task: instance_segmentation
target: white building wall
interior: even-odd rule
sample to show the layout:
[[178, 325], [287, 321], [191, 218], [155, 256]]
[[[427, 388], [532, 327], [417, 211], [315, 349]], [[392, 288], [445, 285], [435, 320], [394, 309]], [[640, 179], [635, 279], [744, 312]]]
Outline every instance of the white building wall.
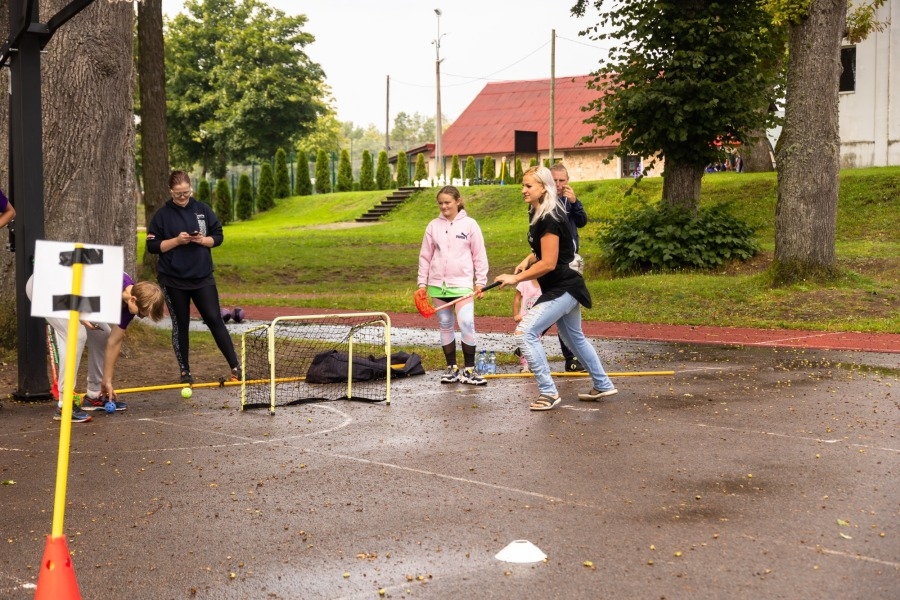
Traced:
[[841, 140], [841, 166], [845, 168], [857, 168], [875, 166], [900, 165], [900, 21], [900, 0], [890, 0], [878, 10], [877, 20], [888, 24], [884, 31], [874, 33], [856, 46], [856, 91], [840, 93], [839, 121]]

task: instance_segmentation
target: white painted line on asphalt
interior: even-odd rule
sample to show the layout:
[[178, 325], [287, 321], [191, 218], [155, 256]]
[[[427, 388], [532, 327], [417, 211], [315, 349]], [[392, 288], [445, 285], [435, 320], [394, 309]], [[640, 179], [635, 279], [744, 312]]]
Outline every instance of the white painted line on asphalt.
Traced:
[[802, 546], [807, 549], [819, 553], [833, 555], [868, 562], [879, 564], [896, 568], [900, 568], [900, 562], [888, 561], [871, 557], [858, 554], [852, 554], [840, 551], [831, 550], [820, 546], [813, 547], [807, 546]]
[[793, 439], [811, 441], [829, 444], [847, 443], [848, 446], [852, 447], [890, 452], [895, 453], [900, 453], [900, 448], [881, 447], [847, 442], [846, 440], [838, 439], [826, 439], [771, 432], [738, 428], [698, 423], [697, 427], [713, 428], [742, 433], [748, 433]]
[[764, 346], [787, 342], [824, 337], [839, 335], [838, 333], [832, 332], [826, 332], [817, 334], [800, 336], [794, 336], [778, 339], [759, 342], [746, 343], [743, 345], [752, 346]]
[[304, 452], [366, 464], [434, 477], [503, 491], [535, 497], [539, 499], [568, 505], [599, 509], [604, 507], [586, 503], [576, 502], [562, 498], [547, 495], [536, 492], [456, 476], [420, 469], [366, 459], [358, 457], [322, 451], [306, 448], [301, 448]]

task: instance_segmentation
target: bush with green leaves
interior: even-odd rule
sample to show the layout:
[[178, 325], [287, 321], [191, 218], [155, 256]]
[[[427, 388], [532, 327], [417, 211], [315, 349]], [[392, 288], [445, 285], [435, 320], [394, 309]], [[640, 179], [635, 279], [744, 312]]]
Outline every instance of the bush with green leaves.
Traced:
[[414, 180], [417, 181], [428, 179], [428, 172], [425, 163], [425, 158], [423, 153], [419, 153], [416, 160], [415, 175]]
[[315, 189], [316, 194], [326, 194], [332, 192], [331, 171], [329, 157], [325, 150], [321, 149], [317, 151], [315, 171], [316, 178]]
[[232, 201], [230, 189], [226, 178], [219, 178], [216, 184], [215, 193], [215, 204], [214, 211], [222, 224], [227, 226], [232, 220]]
[[408, 159], [406, 153], [401, 150], [397, 154], [396, 180], [398, 187], [405, 187], [409, 185], [409, 178]]
[[275, 198], [279, 199], [290, 197], [290, 177], [287, 162], [287, 153], [282, 147], [276, 150], [275, 159], [274, 175], [275, 191]]
[[264, 161], [261, 166], [260, 176], [257, 193], [257, 202], [256, 206], [257, 212], [265, 212], [275, 207], [275, 180], [272, 166], [268, 161]]
[[479, 177], [475, 160], [473, 156], [467, 156], [465, 164], [464, 173], [465, 179], [471, 181]]
[[294, 194], [300, 196], [307, 196], [313, 194], [313, 188], [309, 172], [309, 163], [307, 155], [305, 151], [300, 151], [298, 154], [296, 174], [296, 180]]
[[197, 200], [211, 206], [211, 191], [209, 183], [205, 178], [201, 178], [198, 184], [197, 195]]
[[237, 194], [236, 211], [236, 216], [238, 220], [248, 220], [252, 217], [253, 209], [253, 194], [251, 181], [249, 176], [245, 173], [239, 177]]
[[379, 190], [386, 190], [392, 188], [392, 179], [389, 165], [387, 152], [383, 150], [378, 154], [375, 178], [376, 188]]
[[375, 190], [374, 167], [371, 153], [367, 150], [363, 150], [359, 178], [360, 190], [367, 191]]
[[660, 203], [645, 206], [619, 218], [604, 223], [598, 239], [605, 259], [618, 274], [683, 269], [707, 269], [719, 266], [730, 260], [749, 260], [759, 251], [753, 228], [733, 216], [724, 204], [701, 208], [696, 214], [682, 207], [671, 207]]
[[353, 180], [352, 167], [348, 150], [344, 149], [341, 151], [338, 168], [336, 191], [340, 192], [353, 191]]
[[524, 175], [523, 167], [521, 159], [516, 158], [516, 162], [515, 183], [521, 184], [523, 180], [523, 173]]

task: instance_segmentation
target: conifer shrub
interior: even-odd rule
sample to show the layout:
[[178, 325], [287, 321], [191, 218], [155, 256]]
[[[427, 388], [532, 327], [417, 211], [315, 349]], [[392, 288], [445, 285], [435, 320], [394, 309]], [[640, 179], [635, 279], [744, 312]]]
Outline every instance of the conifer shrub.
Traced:
[[300, 196], [307, 196], [313, 194], [313, 188], [309, 172], [309, 162], [306, 152], [301, 150], [298, 154], [296, 174], [296, 180], [294, 194]]
[[496, 171], [494, 159], [490, 156], [486, 156], [484, 159], [482, 169], [482, 178], [485, 183], [492, 182], [496, 179]]
[[205, 178], [201, 178], [198, 184], [197, 195], [197, 200], [211, 206], [211, 191], [209, 182]]
[[389, 165], [387, 152], [383, 150], [378, 154], [375, 178], [376, 189], [381, 190], [391, 189], [392, 185], [392, 179]]
[[374, 168], [371, 153], [367, 150], [363, 150], [362, 157], [359, 180], [360, 186], [360, 190], [365, 191], [370, 191], [375, 189]]
[[214, 211], [222, 224], [227, 226], [232, 220], [232, 201], [231, 192], [227, 181], [224, 177], [217, 180], [215, 191], [215, 204]]
[[428, 172], [425, 163], [425, 158], [423, 153], [418, 153], [416, 161], [415, 174], [414, 181], [420, 181], [428, 178]]
[[257, 199], [256, 208], [257, 212], [265, 212], [275, 207], [275, 180], [272, 166], [268, 161], [264, 161], [261, 166], [260, 176], [257, 193]]
[[403, 150], [399, 151], [397, 156], [396, 179], [398, 187], [405, 187], [409, 185], [409, 178], [408, 161], [406, 153]]
[[321, 149], [317, 151], [315, 171], [316, 178], [315, 189], [316, 194], [324, 194], [332, 192], [331, 173], [329, 159], [328, 155], [325, 150]]
[[468, 156], [466, 159], [464, 171], [464, 178], [472, 181], [479, 178], [476, 161], [473, 156]]
[[287, 162], [287, 154], [284, 149], [280, 148], [276, 152], [275, 156], [274, 179], [274, 197], [277, 199], [287, 198], [290, 194], [290, 177]]
[[246, 174], [242, 174], [239, 178], [238, 185], [236, 207], [236, 214], [237, 220], [248, 220], [252, 217], [253, 205], [253, 195], [250, 177]]
[[458, 155], [453, 155], [451, 162], [451, 171], [450, 176], [451, 180], [456, 179], [461, 179], [461, 172], [460, 163]]
[[348, 151], [345, 149], [341, 151], [338, 168], [336, 191], [341, 192], [352, 191], [354, 182], [353, 180], [352, 167]]
[[520, 184], [522, 183], [524, 171], [523, 172], [523, 167], [521, 159], [516, 158], [516, 164], [515, 183]]
[[731, 260], [748, 260], [757, 254], [759, 250], [753, 228], [733, 216], [724, 204], [701, 208], [695, 213], [683, 207], [672, 207], [658, 203], [648, 205], [603, 223], [598, 239], [604, 258], [616, 272], [621, 274], [652, 271], [670, 271], [680, 269], [711, 269]]

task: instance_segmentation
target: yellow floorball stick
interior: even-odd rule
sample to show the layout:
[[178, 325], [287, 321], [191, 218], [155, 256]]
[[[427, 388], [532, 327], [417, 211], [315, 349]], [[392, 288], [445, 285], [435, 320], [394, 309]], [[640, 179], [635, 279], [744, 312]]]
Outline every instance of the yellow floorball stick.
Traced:
[[[609, 372], [606, 374], [610, 377], [650, 376], [671, 376], [675, 374], [675, 371], [645, 371], [641, 372]], [[482, 376], [486, 378], [516, 378], [533, 377], [533, 373], [528, 372], [522, 373], [511, 373], [487, 374]], [[556, 377], [588, 377], [590, 373], [584, 372], [551, 372], [550, 375]]]

